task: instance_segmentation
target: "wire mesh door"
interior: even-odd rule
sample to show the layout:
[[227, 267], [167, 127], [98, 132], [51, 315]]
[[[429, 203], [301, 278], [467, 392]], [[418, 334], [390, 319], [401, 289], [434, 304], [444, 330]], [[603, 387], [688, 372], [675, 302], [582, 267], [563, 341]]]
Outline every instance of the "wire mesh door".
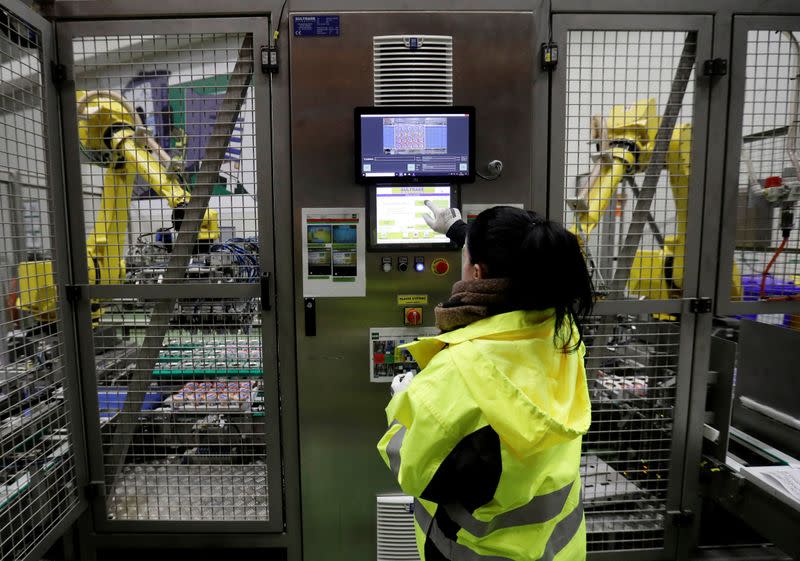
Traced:
[[680, 505], [694, 322], [684, 299], [696, 295], [703, 183], [702, 148], [705, 144], [708, 89], [696, 76], [697, 62], [709, 58], [711, 19], [703, 16], [557, 15], [553, 18], [554, 41], [561, 47], [561, 58], [552, 78], [552, 130], [550, 216], [561, 219], [580, 239], [599, 299], [595, 317], [587, 327], [587, 367], [593, 410], [593, 424], [584, 442], [582, 472], [588, 543], [590, 552], [651, 551], [656, 558], [675, 554], [676, 534], [667, 513]]
[[49, 540], [71, 525], [85, 505], [80, 497], [85, 479], [80, 422], [75, 381], [74, 356], [71, 352], [72, 337], [68, 322], [62, 320], [66, 310], [59, 299], [65, 276], [63, 245], [56, 239], [56, 232], [63, 227], [57, 145], [51, 141], [58, 129], [49, 75], [52, 39], [47, 22], [17, 1], [0, 1], [0, 291], [3, 303], [0, 318], [0, 560], [6, 561], [41, 557]]
[[800, 240], [797, 202], [800, 198], [800, 158], [797, 145], [800, 118], [800, 17], [736, 17], [734, 25], [734, 60], [741, 62], [732, 66], [728, 150], [724, 199], [724, 223], [736, 226], [723, 229], [718, 292], [719, 312], [742, 315], [780, 324], [800, 323]]
[[95, 511], [104, 528], [163, 531], [163, 523], [190, 531], [276, 531], [282, 529], [281, 468], [274, 319], [270, 312], [269, 276], [273, 261], [270, 155], [270, 104], [267, 78], [256, 64], [258, 49], [267, 42], [268, 18], [104, 22], [101, 32], [94, 23], [68, 23], [59, 31], [59, 47], [68, 64], [69, 85], [63, 93], [67, 163], [75, 213], [83, 218], [72, 232], [74, 255], [86, 255], [75, 274], [83, 284], [83, 359], [92, 449], [93, 472], [100, 496]]

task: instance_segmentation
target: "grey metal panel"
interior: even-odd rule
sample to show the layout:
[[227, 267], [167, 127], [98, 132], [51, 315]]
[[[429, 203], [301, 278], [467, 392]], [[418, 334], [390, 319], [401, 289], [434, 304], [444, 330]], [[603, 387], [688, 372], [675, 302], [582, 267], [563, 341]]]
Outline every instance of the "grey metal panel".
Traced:
[[[57, 0], [43, 5], [43, 12], [49, 17], [55, 19], [81, 19], [143, 17], [178, 17], [187, 15], [185, 0], [143, 0], [134, 4], [121, 0]], [[334, 9], [340, 11], [366, 11], [371, 10], [404, 11], [447, 10], [470, 11], [529, 11], [537, 0], [406, 0], [396, 6], [378, 6], [368, 0], [341, 0], [334, 5], [323, 0], [292, 1], [290, 9], [294, 11], [307, 11], [328, 12]], [[222, 3], [216, 0], [199, 0], [192, 3], [192, 16], [209, 16], [258, 14], [270, 11], [275, 14], [279, 13], [282, 2], [258, 0], [234, 0]]]
[[550, 6], [551, 0], [540, 0], [535, 3], [534, 12], [537, 16], [534, 20], [534, 32], [531, 38], [533, 58], [533, 106], [532, 117], [533, 145], [531, 162], [532, 192], [530, 208], [550, 218], [556, 218], [549, 214], [548, 198], [549, 194], [548, 160], [551, 143], [548, 131], [549, 115], [551, 73], [542, 69], [539, 59], [542, 44], [548, 41], [550, 37]]
[[[292, 98], [292, 136], [295, 200], [295, 207], [350, 205], [365, 206], [366, 191], [353, 183], [352, 108], [358, 105], [372, 105], [372, 35], [397, 33], [429, 33], [454, 34], [454, 104], [459, 105], [475, 105], [477, 109], [477, 165], [482, 166], [495, 157], [504, 161], [504, 172], [498, 180], [488, 183], [478, 178], [475, 184], [462, 186], [461, 203], [529, 202], [531, 137], [530, 128], [512, 126], [517, 123], [530, 123], [532, 68], [535, 63], [530, 42], [534, 21], [530, 14], [479, 14], [431, 12], [422, 17], [411, 14], [377, 14], [342, 13], [342, 24], [369, 31], [362, 34], [346, 34], [339, 38], [295, 39], [291, 40]], [[323, 144], [325, 139], [319, 139], [318, 130], [325, 130], [327, 134], [341, 140], [335, 145]], [[338, 69], [334, 77], [319, 76], [320, 63]], [[499, 91], [477, 86], [487, 82], [504, 85]], [[517, 63], [511, 63], [499, 53], [517, 54]], [[315, 183], [320, 185], [322, 193], [307, 188]], [[470, 32], [461, 31], [467, 25]]]
[[[59, 99], [60, 91], [53, 85], [52, 66], [48, 64], [43, 70], [45, 78], [46, 107], [49, 131], [48, 146], [51, 156], [49, 163], [49, 170], [53, 192], [53, 202], [54, 230], [57, 234], [55, 248], [56, 260], [59, 265], [57, 282], [59, 293], [63, 294], [67, 284], [71, 284], [71, 258], [68, 231], [68, 220], [62, 151]], [[70, 400], [74, 405], [71, 411], [71, 417], [74, 430], [72, 437], [80, 461], [76, 466], [79, 486], [83, 489], [89, 481], [88, 458], [86, 450], [85, 429], [83, 421], [80, 372], [78, 368], [77, 337], [74, 321], [74, 306], [64, 298], [61, 302], [65, 315], [62, 321], [62, 330], [65, 343], [63, 352], [67, 366], [66, 372], [68, 382], [66, 388]], [[54, 26], [48, 22], [43, 38], [43, 51], [50, 60], [57, 61], [57, 49]], [[87, 505], [85, 497], [81, 496], [84, 511]]]
[[38, 13], [32, 10], [28, 2], [24, 2], [20, 0], [3, 0], [3, 7], [8, 9], [22, 17], [29, 23], [40, 31], [41, 31], [43, 35], [52, 33], [51, 24], [43, 17]]
[[[720, 299], [715, 291], [719, 249], [720, 213], [725, 182], [723, 173], [726, 157], [725, 144], [729, 79], [727, 75], [715, 77], [711, 85], [708, 121], [709, 131], [705, 157], [704, 186], [701, 244], [699, 258], [697, 296], [714, 297], [714, 304], [718, 305]], [[698, 316], [695, 329], [696, 336], [693, 349], [691, 400], [688, 409], [682, 504], [683, 508], [698, 512], [700, 508], [698, 467], [703, 449], [703, 427], [705, 420], [707, 381], [706, 373], [717, 364], [711, 365], [712, 345], [719, 344], [710, 342], [712, 319], [709, 314]], [[729, 51], [732, 17], [727, 14], [718, 14], [714, 21], [714, 33], [711, 57], [725, 58], [735, 62]], [[696, 517], [691, 527], [680, 534], [677, 549], [678, 557], [688, 556], [690, 550], [698, 541], [700, 519]], [[720, 374], [714, 392], [724, 392], [721, 378], [727, 375]], [[733, 2], [727, 2], [727, 6], [718, 8], [723, 11], [732, 6]]]
[[[724, 170], [725, 185], [737, 186], [737, 188], [720, 188], [721, 198], [721, 224], [729, 223], [736, 218], [741, 150], [741, 134], [743, 119], [745, 79], [745, 69], [743, 64], [734, 64], [730, 69], [730, 78], [725, 81], [730, 90], [728, 110], [727, 131], [727, 151]], [[732, 306], [730, 301], [731, 285], [731, 274], [733, 270], [735, 235], [731, 228], [725, 229], [720, 226], [720, 234], [718, 260], [716, 312], [720, 314], [730, 314], [741, 308], [742, 302]], [[747, 28], [738, 17], [731, 23], [733, 30], [728, 32], [732, 42], [730, 49], [731, 60], [746, 61], [747, 53]]]
[[324, 0], [294, 0], [290, 7], [292, 12], [330, 12], [334, 11], [345, 12], [400, 13], [406, 12], [443, 11], [450, 12], [485, 11], [489, 13], [495, 13], [507, 11], [529, 12], [533, 7], [535, 1], [527, 0], [435, 0], [431, 1], [419, 0], [405, 0], [401, 2], [384, 2], [377, 4], [368, 0], [339, 0], [334, 6]]
[[[99, 416], [85, 413], [98, 411], [94, 355], [92, 341], [86, 334], [91, 333], [92, 323], [89, 300], [84, 299], [72, 304], [73, 320], [77, 342], [77, 366], [81, 384], [83, 415], [83, 424], [85, 433], [88, 476], [90, 481], [103, 482], [104, 465], [102, 461]], [[72, 284], [88, 284], [88, 271], [85, 258], [78, 259], [74, 256], [86, 256], [85, 232], [81, 197], [74, 195], [83, 191], [79, 158], [63, 157], [65, 211], [69, 218], [67, 235], [70, 253], [69, 276]], [[60, 92], [59, 98], [61, 115], [74, 115], [76, 100], [74, 77], [67, 66], [67, 75]], [[72, 34], [61, 26], [56, 26], [56, 42], [59, 62], [65, 63], [73, 61]], [[67, 146], [76, 151], [79, 144], [77, 127], [64, 125], [61, 129], [62, 158], [67, 151]], [[101, 500], [89, 503], [92, 519], [102, 520], [106, 513]]]
[[728, 442], [730, 430], [733, 395], [733, 379], [736, 368], [736, 362], [737, 346], [736, 342], [717, 336], [711, 336], [709, 374], [714, 378], [712, 386], [708, 391], [708, 403], [714, 416], [712, 426], [719, 431], [718, 441], [714, 443], [707, 441], [703, 442], [711, 451], [714, 458], [723, 463], [727, 460]]
[[[680, 492], [680, 509], [698, 513], [700, 508], [699, 485], [699, 468], [702, 451], [703, 427], [705, 422], [706, 396], [709, 362], [709, 340], [713, 318], [710, 313], [695, 316], [693, 328], [694, 338], [690, 343], [691, 359], [688, 363], [691, 370], [691, 377], [687, 383], [689, 394], [687, 406], [682, 414], [685, 419], [684, 432], [679, 436], [683, 441], [683, 465], [678, 465], [675, 469], [683, 469], [680, 487], [675, 490]], [[700, 525], [699, 517], [695, 517], [690, 527], [680, 532], [676, 546], [676, 558], [685, 557], [698, 542], [697, 535]]]
[[[81, 357], [85, 388], [86, 418], [90, 441], [92, 480], [102, 481], [104, 472], [99, 424], [96, 413], [97, 407], [94, 355], [91, 333], [90, 297], [138, 297], [142, 298], [186, 296], [190, 297], [261, 297], [258, 285], [207, 285], [204, 289], [198, 286], [188, 288], [184, 286], [169, 287], [159, 286], [88, 286], [78, 307], [77, 317], [79, 328], [83, 332]], [[262, 315], [262, 358], [264, 366], [265, 404], [269, 411], [265, 428], [265, 438], [268, 448], [267, 475], [270, 491], [269, 520], [262, 522], [169, 522], [169, 528], [178, 531], [201, 532], [279, 532], [284, 530], [283, 509], [283, 467], [281, 462], [280, 419], [280, 400], [278, 389], [276, 334], [273, 314], [265, 311]], [[261, 46], [269, 42], [270, 25], [266, 18], [243, 19], [210, 19], [113, 21], [99, 26], [92, 22], [71, 22], [59, 26], [59, 38], [63, 60], [72, 61], [72, 38], [82, 36], [125, 35], [140, 29], [146, 33], [199, 33], [250, 32], [254, 34], [253, 47], [254, 60], [259, 60]], [[256, 88], [256, 134], [259, 138], [259, 149], [257, 153], [260, 233], [264, 242], [260, 254], [262, 270], [274, 273], [273, 240], [271, 154], [272, 150], [269, 138], [272, 131], [268, 77], [257, 68], [253, 76], [252, 87]], [[73, 185], [82, 185], [75, 126], [75, 106], [74, 79], [70, 70], [63, 100], [63, 108], [69, 177]], [[108, 521], [102, 498], [94, 503], [95, 526], [101, 530], [164, 532], [164, 522]], [[73, 255], [85, 255], [85, 241], [82, 220], [78, 219], [72, 233]], [[79, 284], [86, 286], [85, 258], [73, 261], [73, 273]], [[79, 218], [83, 213], [80, 197], [72, 197], [71, 211]]]
[[[83, 491], [90, 481], [86, 435], [83, 411], [82, 387], [78, 356], [78, 336], [75, 324], [75, 308], [73, 303], [62, 298], [60, 305], [64, 311], [61, 327], [64, 339], [63, 354], [66, 365], [66, 391], [68, 401], [72, 404], [70, 415], [73, 430], [70, 436], [76, 451], [76, 470], [78, 487], [81, 491], [79, 506], [48, 536], [44, 537], [40, 550], [32, 553], [31, 558], [37, 559], [81, 517], [88, 513], [89, 504]], [[60, 91], [53, 85], [52, 66], [47, 64], [43, 70], [45, 78], [46, 107], [49, 131], [48, 146], [51, 155], [49, 167], [54, 203], [53, 213], [56, 236], [55, 251], [58, 273], [57, 281], [59, 294], [64, 294], [66, 285], [72, 283], [71, 259], [68, 230], [69, 219], [63, 161], [59, 100]], [[53, 25], [48, 23], [47, 32], [43, 34], [43, 51], [51, 61], [57, 61], [57, 45]]]
[[[83, 21], [65, 22], [59, 26], [73, 37], [88, 36], [106, 36], [123, 35], [127, 33], [134, 33], [139, 29], [144, 29], [154, 34], [173, 33], [230, 33], [251, 31], [255, 34], [254, 44], [260, 46], [268, 30], [268, 18], [262, 17], [237, 18], [233, 17], [221, 17], [219, 18], [191, 18], [170, 20], [166, 19], [137, 19], [110, 21], [105, 21], [99, 26], [97, 22], [89, 21]], [[72, 61], [61, 61], [70, 66]]]
[[[463, 203], [521, 202], [531, 204], [532, 102], [531, 86], [536, 55], [531, 42], [537, 22], [532, 13], [478, 13], [425, 11], [421, 12], [340, 13], [342, 34], [339, 38], [292, 38], [290, 42], [295, 263], [300, 263], [300, 208], [305, 207], [365, 207], [367, 200], [366, 189], [353, 183], [352, 107], [372, 104], [372, 35], [422, 33], [453, 35], [454, 52], [454, 103], [477, 106], [477, 161], [482, 164], [495, 157], [504, 161], [504, 175], [496, 181], [462, 186]], [[387, 425], [383, 409], [389, 400], [388, 385], [369, 383], [368, 338], [369, 327], [402, 326], [402, 309], [396, 305], [396, 294], [428, 293], [430, 304], [423, 309], [424, 325], [433, 325], [433, 306], [447, 298], [452, 283], [460, 277], [458, 252], [395, 252], [391, 255], [444, 257], [451, 263], [450, 273], [440, 279], [429, 273], [380, 273], [380, 253], [367, 253], [367, 298], [317, 299], [317, 337], [304, 336], [300, 273], [295, 278], [296, 299], [300, 444], [302, 481], [304, 558], [337, 561], [375, 558], [375, 494], [396, 491], [398, 487], [374, 447]], [[336, 72], [320, 72], [322, 68], [334, 68]]]
[[790, 455], [800, 454], [800, 449], [794, 451], [789, 443], [800, 441], [800, 431], [778, 422], [756, 410], [755, 418], [761, 418], [755, 423], [744, 423], [742, 412], [754, 412], [740, 402], [741, 398], [748, 398], [759, 404], [796, 419], [800, 419], [800, 406], [795, 393], [786, 389], [794, 385], [800, 344], [800, 332], [781, 326], [762, 323], [749, 320], [742, 320], [739, 334], [733, 422], [739, 428], [759, 439], [765, 441]]
[[596, 315], [602, 315], [618, 313], [670, 313], [677, 314], [684, 310], [685, 304], [684, 300], [675, 299], [667, 301], [649, 300], [625, 300], [613, 301], [601, 300], [596, 302], [593, 311]]
[[[732, 302], [723, 295], [730, 295], [730, 281], [719, 281], [726, 284], [723, 288], [718, 288], [717, 294], [721, 295], [717, 299], [716, 313], [720, 315], [741, 315], [764, 314], [796, 314], [800, 313], [800, 301], [796, 300], [780, 302], [754, 301], [748, 301]], [[719, 259], [723, 259], [722, 253]]]
[[[638, 561], [661, 561], [673, 559], [673, 557], [660, 550], [644, 550], [640, 551], [636, 551], [634, 555], [631, 555], [631, 559]], [[605, 552], [600, 551], [596, 552], [589, 552], [587, 555], [587, 561], [617, 561], [624, 558], [626, 556], [617, 551], [611, 551]]]
[[[596, 314], [613, 314], [658, 313], [658, 306], [680, 316], [679, 354], [670, 461], [669, 484], [666, 507], [671, 510], [679, 510], [684, 504], [684, 489], [687, 479], [695, 478], [696, 472], [684, 474], [684, 464], [688, 465], [686, 444], [688, 435], [700, 432], [695, 422], [703, 417], [690, 416], [690, 410], [704, 407], [695, 398], [697, 373], [694, 355], [695, 342], [710, 327], [710, 316], [704, 329], [699, 329], [694, 315], [690, 313], [686, 300], [642, 300], [634, 301], [611, 300], [597, 302]], [[553, 36], [564, 57], [568, 31], [576, 29], [625, 30], [698, 30], [696, 68], [711, 54], [711, 17], [695, 15], [610, 15], [585, 13], [589, 11], [619, 11], [621, 3], [593, 3], [590, 10], [553, 0], [552, 12], [575, 10], [577, 14], [554, 14], [553, 19]], [[685, 299], [699, 296], [698, 275], [700, 267], [700, 247], [704, 190], [703, 185], [703, 164], [706, 147], [709, 83], [696, 77], [693, 103], [692, 176], [690, 180], [684, 294]], [[566, 69], [561, 65], [555, 70], [552, 80], [550, 177], [549, 209], [552, 216], [561, 217], [564, 206], [564, 186], [566, 97]], [[665, 527], [664, 548], [652, 554], [658, 558], [675, 558], [680, 544], [678, 530], [667, 523]], [[620, 552], [610, 555], [615, 559], [627, 554], [638, 559], [643, 552]], [[609, 554], [592, 551], [589, 558], [600, 559]], [[612, 537], [607, 547], [614, 548]]]
[[[271, 369], [264, 368], [262, 379], [265, 387], [269, 390], [264, 395], [267, 418], [271, 417], [266, 434], [268, 489], [270, 493], [270, 516], [269, 531], [280, 532], [285, 530], [284, 487], [284, 471], [281, 441], [281, 396], [279, 392], [279, 370], [277, 317], [272, 307], [274, 300], [275, 289], [272, 281], [280, 265], [275, 256], [275, 236], [280, 234], [276, 229], [273, 191], [274, 183], [272, 168], [273, 158], [272, 131], [273, 102], [271, 98], [270, 77], [264, 73], [256, 62], [252, 85], [265, 93], [254, 96], [256, 120], [255, 132], [258, 145], [256, 154], [258, 193], [258, 232], [259, 246], [268, 247], [267, 251], [259, 251], [261, 302], [262, 362]], [[253, 33], [254, 61], [259, 61], [260, 49], [272, 41], [271, 20], [261, 18]], [[268, 529], [262, 525], [259, 531]]]
[[[695, 314], [689, 313], [688, 304], [681, 315], [681, 329], [679, 347], [680, 356], [678, 368], [676, 406], [673, 412], [673, 443], [671, 453], [671, 465], [675, 466], [675, 473], [670, 472], [671, 484], [668, 501], [668, 508], [673, 511], [684, 509], [683, 485], [686, 479], [694, 476], [694, 474], [681, 473], [682, 466], [685, 464], [687, 451], [687, 431], [700, 432], [698, 427], [693, 427], [689, 425], [693, 395], [695, 379], [706, 379], [694, 370], [694, 350], [697, 328]], [[677, 556], [678, 538], [678, 529], [673, 526], [668, 526], [668, 536], [673, 540], [671, 544], [665, 547], [666, 551], [671, 551], [673, 556]]]
[[770, 0], [762, 1], [740, 0], [706, 0], [700, 3], [689, 0], [672, 0], [668, 3], [657, 0], [593, 0], [589, 6], [584, 0], [553, 0], [553, 13], [572, 12], [585, 13], [589, 12], [659, 14], [678, 13], [682, 14], [697, 13], [713, 14], [748, 13], [765, 13], [780, 14], [799, 13], [800, 9], [794, 0]]
[[[89, 299], [138, 298], [152, 299], [169, 298], [210, 298], [219, 297], [220, 288], [215, 285], [186, 283], [178, 285], [80, 285], [81, 290], [85, 292], [85, 297]], [[261, 290], [258, 284], [250, 283], [248, 284], [233, 284], [224, 287], [224, 296], [232, 298], [257, 298], [261, 296]]]
[[[209, 549], [220, 550], [219, 557], [240, 555], [236, 550], [247, 549], [261, 549], [268, 550], [259, 553], [266, 556], [258, 558], [271, 560], [272, 556], [266, 557], [269, 549], [275, 549], [275, 559], [283, 559], [280, 550], [292, 547], [288, 534], [269, 534], [262, 532], [240, 533], [233, 539], [229, 536], [208, 532], [202, 534], [174, 532], [164, 532], [163, 526], [159, 531], [151, 533], [104, 533], [90, 536], [92, 549], [139, 551], [143, 556], [154, 549], [161, 551], [196, 549]], [[287, 556], [290, 561], [299, 560], [298, 552], [295, 551]], [[81, 556], [80, 561], [86, 561]]]
[[710, 481], [706, 485], [708, 489], [707, 495], [735, 516], [739, 518], [765, 538], [773, 543], [793, 559], [800, 557], [800, 541], [797, 530], [800, 525], [800, 513], [798, 509], [775, 497], [742, 476], [723, 467], [710, 474]]
[[736, 246], [760, 250], [767, 250], [771, 244], [772, 222], [772, 209], [768, 202], [763, 199], [757, 199], [750, 193], [744, 193], [738, 192], [736, 224], [743, 224], [748, 223], [753, 225], [752, 232], [747, 236], [737, 227], [735, 242]]
[[290, 91], [289, 52], [290, 27], [287, 13], [283, 13], [283, 21], [275, 22], [276, 14], [281, 15], [282, 0], [271, 0], [272, 26], [280, 30], [278, 46], [282, 54], [281, 68], [277, 74], [271, 76], [271, 95], [274, 109], [272, 114], [273, 176], [273, 199], [275, 236], [274, 257], [276, 265], [274, 279], [275, 306], [278, 340], [279, 381], [282, 439], [281, 443], [284, 463], [284, 517], [287, 536], [287, 560], [299, 561], [302, 557], [300, 462], [298, 435], [298, 400], [297, 381], [295, 295], [294, 231], [293, 227], [290, 128]]
[[[4, 483], [8, 484], [18, 475], [16, 463], [28, 469], [32, 483], [22, 498], [6, 495], [3, 506], [2, 556], [18, 554], [20, 561], [39, 559], [88, 507], [82, 493], [87, 477], [79, 385], [74, 357], [74, 332], [68, 303], [59, 300], [56, 305], [53, 336], [55, 343], [44, 352], [51, 353], [52, 383], [43, 387], [33, 366], [29, 366], [26, 384], [32, 398], [35, 392], [49, 396], [57, 386], [63, 393], [63, 406], [69, 411], [53, 420], [42, 418], [35, 434], [30, 435], [26, 446], [10, 447], [16, 436], [9, 432], [7, 405], [21, 406], [24, 402], [14, 404], [9, 394], [3, 404], [4, 436], [3, 461]], [[63, 288], [69, 278], [69, 256], [65, 231], [57, 95], [53, 82], [50, 63], [55, 57], [52, 24], [33, 11], [28, 4], [15, 0], [2, 0], [1, 7], [10, 12], [9, 26], [18, 17], [36, 33], [30, 56], [22, 55], [7, 41], [1, 48], [5, 64], [16, 59], [19, 67], [10, 71], [12, 75], [30, 70], [34, 75], [19, 80], [10, 80], [3, 84], [5, 99], [26, 100], [18, 104], [4, 104], [10, 112], [41, 111], [40, 117], [24, 118], [20, 121], [32, 127], [24, 131], [30, 136], [18, 138], [20, 159], [30, 160], [21, 165], [27, 175], [26, 181], [44, 180], [36, 183], [43, 193], [33, 196], [41, 205], [41, 215], [28, 219], [38, 222], [49, 242], [42, 246], [52, 251], [52, 260], [57, 294], [63, 294]], [[11, 211], [17, 210], [19, 215], [10, 217], [14, 240], [10, 244], [11, 261], [5, 259], [4, 269], [26, 259], [23, 194], [17, 199], [7, 198]], [[64, 431], [68, 445], [63, 476], [59, 474], [58, 462], [51, 475], [42, 475], [49, 451], [36, 452], [38, 445], [59, 431]], [[4, 369], [13, 367], [15, 362], [4, 345], [2, 352]], [[28, 466], [25, 452], [29, 446], [31, 454], [37, 454], [39, 467]], [[34, 93], [25, 97], [21, 82], [35, 84]], [[12, 168], [6, 168], [10, 173], [9, 190], [14, 179]], [[18, 328], [27, 330], [31, 327], [21, 321]], [[26, 156], [22, 155], [28, 147], [34, 147]], [[3, 33], [0, 38], [8, 40], [9, 34]], [[54, 479], [44, 488], [47, 478]], [[36, 405], [29, 408], [33, 416]], [[10, 144], [13, 138], [3, 138]]]
[[[42, 10], [47, 17], [58, 20], [73, 20], [104, 18], [110, 19], [146, 17], [187, 17], [187, 6], [184, 0], [146, 0], [132, 4], [123, 0], [60, 0], [43, 3]], [[246, 14], [263, 15], [278, 3], [273, 0], [234, 0], [222, 3], [215, 0], [195, 0], [191, 6], [191, 17], [214, 16], [241, 16]]]

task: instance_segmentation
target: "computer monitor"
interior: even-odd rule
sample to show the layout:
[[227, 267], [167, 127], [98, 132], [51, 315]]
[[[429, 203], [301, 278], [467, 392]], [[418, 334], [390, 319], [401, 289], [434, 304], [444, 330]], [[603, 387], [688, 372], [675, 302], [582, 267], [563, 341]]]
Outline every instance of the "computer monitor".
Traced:
[[395, 183], [399, 184], [444, 182], [460, 184], [473, 182], [475, 178], [475, 112], [473, 107], [415, 107], [360, 107], [355, 109], [355, 172], [356, 182], [364, 184]]
[[424, 203], [428, 199], [441, 208], [459, 207], [457, 188], [449, 185], [378, 185], [370, 187], [369, 217], [370, 233], [370, 249], [379, 250], [435, 249], [442, 250], [459, 249], [444, 235], [431, 230], [422, 216], [431, 213]]

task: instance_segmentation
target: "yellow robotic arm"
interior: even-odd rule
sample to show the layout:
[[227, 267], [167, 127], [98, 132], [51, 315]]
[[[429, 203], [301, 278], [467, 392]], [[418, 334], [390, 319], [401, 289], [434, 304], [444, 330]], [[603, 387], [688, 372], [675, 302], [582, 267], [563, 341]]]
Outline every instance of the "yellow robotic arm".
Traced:
[[613, 107], [607, 120], [606, 131], [602, 135], [602, 149], [599, 167], [592, 174], [587, 188], [578, 196], [577, 221], [577, 229], [584, 237], [588, 237], [600, 221], [624, 177], [642, 170], [648, 161], [654, 142], [659, 120], [656, 111], [654, 99], [637, 101], [632, 107], [618, 106]]
[[[174, 209], [184, 207], [190, 200], [190, 196], [168, 171], [169, 157], [150, 136], [142, 133], [143, 127], [138, 115], [121, 96], [112, 92], [91, 91], [77, 93], [78, 132], [82, 149], [93, 162], [105, 168], [102, 195], [93, 230], [87, 237], [87, 263], [90, 283], [119, 284], [125, 281], [124, 251], [127, 241], [128, 216], [135, 178], [140, 177]], [[19, 267], [20, 291], [17, 306], [44, 321], [55, 320], [56, 298], [51, 263], [46, 261], [22, 262]], [[202, 241], [213, 241], [219, 238], [218, 211], [207, 208], [198, 238]]]
[[[167, 170], [168, 158], [151, 138], [137, 136], [141, 126], [138, 116], [122, 97], [111, 92], [78, 92], [78, 129], [82, 149], [94, 159], [110, 160], [105, 176], [101, 205], [93, 231], [87, 238], [87, 256], [89, 260], [90, 283], [117, 284], [125, 280], [125, 267], [123, 253], [126, 243], [128, 216], [135, 177], [139, 176], [145, 180], [157, 194], [166, 200], [171, 208], [178, 208], [186, 205], [191, 198]], [[198, 239], [212, 241], [219, 237], [217, 211], [208, 209]]]
[[[651, 158], [660, 119], [656, 111], [655, 99], [640, 100], [628, 107], [620, 105], [613, 107], [607, 120], [607, 126], [601, 135], [603, 144], [608, 144], [602, 151], [599, 166], [595, 166], [586, 189], [579, 196], [579, 201], [576, 205], [576, 232], [583, 243], [599, 223], [624, 177], [644, 171]], [[671, 190], [676, 210], [675, 234], [664, 237], [664, 247], [654, 250], [637, 249], [627, 286], [630, 293], [649, 299], [666, 299], [679, 297], [683, 285], [688, 204], [688, 185], [690, 174], [691, 124], [683, 124], [674, 129], [666, 158]], [[738, 269], [734, 263], [732, 290], [732, 298], [740, 297], [742, 292], [741, 279]]]

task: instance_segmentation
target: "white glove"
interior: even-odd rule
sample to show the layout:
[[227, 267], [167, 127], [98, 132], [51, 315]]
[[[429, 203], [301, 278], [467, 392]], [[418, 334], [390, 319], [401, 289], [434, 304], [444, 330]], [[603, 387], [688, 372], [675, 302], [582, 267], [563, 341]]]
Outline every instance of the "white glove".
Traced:
[[407, 389], [414, 377], [415, 373], [412, 371], [402, 374], [396, 375], [391, 383], [392, 395], [403, 392]]
[[454, 223], [461, 220], [461, 214], [459, 209], [453, 208], [442, 209], [434, 205], [432, 201], [426, 200], [424, 203], [432, 213], [432, 216], [428, 214], [422, 215], [425, 221], [431, 229], [440, 234], [446, 234]]

